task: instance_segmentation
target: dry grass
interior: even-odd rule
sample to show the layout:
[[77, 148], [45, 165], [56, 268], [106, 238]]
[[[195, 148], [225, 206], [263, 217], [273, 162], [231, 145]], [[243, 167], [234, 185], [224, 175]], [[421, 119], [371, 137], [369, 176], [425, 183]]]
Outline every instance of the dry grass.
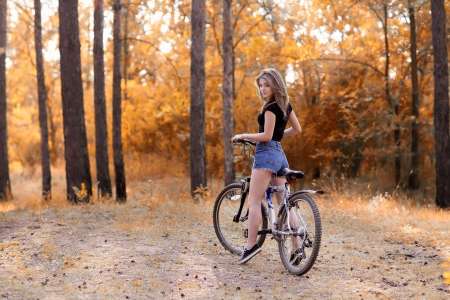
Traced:
[[58, 299], [97, 298], [101, 299], [182, 298], [192, 299], [221, 298], [244, 299], [250, 298], [363, 299], [371, 298], [390, 299], [448, 299], [450, 295], [443, 274], [450, 269], [443, 263], [450, 255], [449, 226], [450, 214], [431, 207], [417, 208], [414, 203], [401, 196], [379, 195], [375, 197], [354, 188], [345, 193], [334, 191], [316, 199], [323, 219], [323, 245], [316, 265], [307, 275], [298, 277], [287, 274], [280, 261], [275, 242], [267, 239], [262, 253], [243, 266], [236, 265], [237, 257], [230, 254], [221, 247], [215, 236], [212, 224], [212, 208], [220, 183], [214, 182], [210, 197], [196, 204], [189, 198], [189, 182], [186, 178], [151, 177], [151, 181], [134, 181], [129, 184], [129, 201], [122, 206], [110, 201], [94, 199], [93, 204], [74, 206], [68, 204], [63, 195], [64, 185], [63, 177], [54, 172], [55, 192], [52, 202], [46, 203], [31, 195], [38, 194], [40, 182], [32, 179], [22, 180], [20, 189], [16, 188], [13, 202], [0, 204], [0, 295], [7, 299], [37, 298], [42, 299]]

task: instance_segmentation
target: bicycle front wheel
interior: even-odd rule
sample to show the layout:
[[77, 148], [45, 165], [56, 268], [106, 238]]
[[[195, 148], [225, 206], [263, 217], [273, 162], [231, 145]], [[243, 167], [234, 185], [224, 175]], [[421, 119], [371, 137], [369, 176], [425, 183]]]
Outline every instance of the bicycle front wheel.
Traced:
[[[241, 255], [242, 251], [242, 246], [246, 245], [247, 239], [244, 233], [248, 227], [248, 222], [247, 218], [243, 218], [247, 209], [243, 209], [241, 216], [241, 220], [237, 223], [233, 221], [233, 217], [237, 214], [241, 201], [241, 183], [234, 183], [225, 187], [220, 193], [215, 202], [213, 213], [213, 219], [214, 227], [217, 237], [222, 245], [231, 253]], [[268, 225], [268, 219], [264, 217], [263, 206], [262, 209], [262, 221], [258, 230], [267, 229]], [[257, 236], [257, 244], [261, 247], [265, 240], [265, 234]]]
[[[288, 271], [296, 275], [302, 275], [308, 272], [314, 264], [318, 255], [321, 241], [322, 230], [321, 217], [317, 205], [311, 197], [305, 194], [294, 194], [289, 199], [290, 206], [289, 215], [290, 230], [296, 234], [290, 235], [283, 235], [278, 244], [280, 256], [283, 264]], [[288, 215], [285, 209], [284, 209], [280, 218], [281, 231], [288, 231]]]

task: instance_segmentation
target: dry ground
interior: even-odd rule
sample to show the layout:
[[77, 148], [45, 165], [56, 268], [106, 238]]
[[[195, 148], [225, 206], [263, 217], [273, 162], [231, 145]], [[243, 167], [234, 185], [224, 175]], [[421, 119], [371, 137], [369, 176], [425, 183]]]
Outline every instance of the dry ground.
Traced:
[[253, 298], [276, 299], [450, 299], [449, 287], [445, 284], [443, 263], [450, 254], [450, 214], [427, 208], [418, 209], [387, 196], [376, 197], [332, 194], [316, 198], [323, 219], [323, 245], [317, 262], [312, 270], [302, 277], [292, 276], [286, 272], [279, 258], [275, 242], [269, 239], [265, 243], [263, 252], [242, 267], [236, 264], [237, 257], [230, 254], [221, 247], [214, 233], [212, 222], [212, 208], [217, 191], [213, 190], [212, 195], [200, 203], [194, 203], [188, 196], [189, 185], [187, 179], [154, 178], [152, 182], [130, 183], [129, 201], [122, 206], [108, 201], [97, 201], [92, 204], [75, 206], [68, 205], [62, 195], [54, 195], [52, 202], [45, 204], [28, 196], [39, 192], [39, 181], [30, 182], [15, 190], [15, 201], [0, 205], [0, 298], [11, 299], [242, 299]]

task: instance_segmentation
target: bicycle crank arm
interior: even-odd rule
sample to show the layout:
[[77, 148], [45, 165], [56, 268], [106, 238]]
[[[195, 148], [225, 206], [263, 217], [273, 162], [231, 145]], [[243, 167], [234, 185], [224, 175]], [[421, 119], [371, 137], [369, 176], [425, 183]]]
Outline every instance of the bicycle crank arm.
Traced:
[[258, 235], [268, 234], [272, 234], [272, 230], [270, 229], [266, 229], [264, 230], [258, 231]]
[[[258, 231], [258, 235], [260, 235], [271, 234], [272, 232], [272, 230], [270, 229], [266, 229]], [[247, 238], [248, 238], [248, 229], [245, 229], [244, 232], [244, 237]]]
[[288, 232], [276, 230], [274, 230], [273, 233], [279, 235], [290, 235], [297, 236], [297, 234], [293, 232]]

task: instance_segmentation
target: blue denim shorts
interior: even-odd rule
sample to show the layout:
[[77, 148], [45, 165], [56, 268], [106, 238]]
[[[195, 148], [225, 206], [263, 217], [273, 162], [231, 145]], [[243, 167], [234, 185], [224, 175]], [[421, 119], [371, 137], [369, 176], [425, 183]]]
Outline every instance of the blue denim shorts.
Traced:
[[289, 168], [289, 166], [285, 155], [282, 149], [280, 142], [272, 141], [267, 142], [256, 142], [256, 150], [254, 160], [253, 169], [264, 169], [272, 171], [273, 174], [279, 175], [279, 172], [285, 168]]

